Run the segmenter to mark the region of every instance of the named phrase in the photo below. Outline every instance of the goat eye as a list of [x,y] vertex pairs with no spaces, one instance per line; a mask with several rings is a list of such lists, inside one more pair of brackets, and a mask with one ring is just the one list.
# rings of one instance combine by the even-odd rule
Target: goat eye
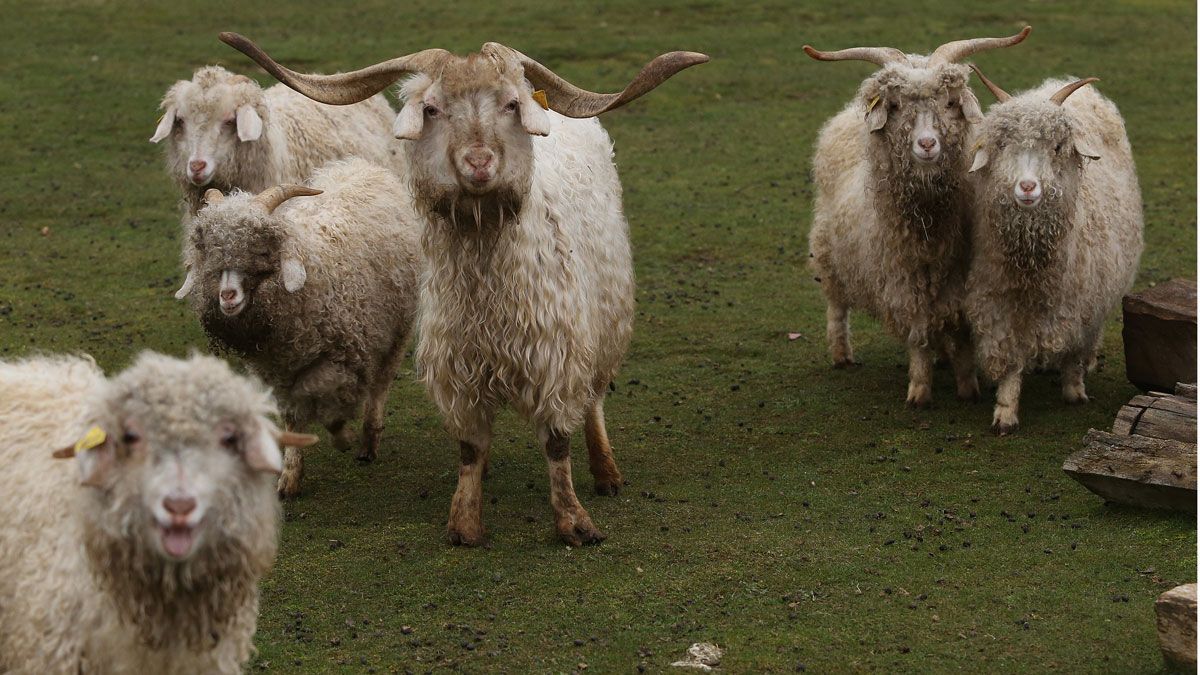
[[184,124],[184,120],[180,117],[176,117],[173,123],[174,128],[178,129],[182,128]]
[[427,118],[435,118],[441,113],[438,109],[427,104],[424,108],[424,113]]
[[220,437],[220,444],[227,449],[235,451],[237,450],[239,438],[237,431],[231,430],[223,431]]
[[122,443],[127,446],[131,445],[137,442],[141,439],[140,435],[134,432],[126,430],[123,434],[121,438]]
[[514,99],[507,104],[504,109],[506,113],[507,112],[511,113],[517,110],[519,105],[517,100]]
[[1063,146],[1061,142],[1056,145],[1055,149],[1055,153],[1057,154],[1061,154]]

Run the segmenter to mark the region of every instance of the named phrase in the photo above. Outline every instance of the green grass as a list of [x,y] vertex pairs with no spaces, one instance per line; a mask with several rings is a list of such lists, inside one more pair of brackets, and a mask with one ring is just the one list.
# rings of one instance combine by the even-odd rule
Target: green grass
[[309,454],[305,496],[289,504],[277,568],[264,582],[256,666],[279,672],[467,670],[515,672],[664,670],[694,641],[713,641],[727,648],[727,671],[857,670],[1152,671],[1160,668],[1152,600],[1171,585],[1196,579],[1195,518],[1106,506],[1059,470],[1088,427],[1105,428],[1134,390],[1125,380],[1118,321],[1107,326],[1104,369],[1088,378],[1089,406],[1067,409],[1050,374],[1027,378],[1020,435],[999,440],[987,433],[991,405],[956,403],[948,373],[939,371],[932,411],[906,411],[903,348],[864,316],[852,321],[862,369],[835,373],[825,359],[822,298],[806,269],[810,152],[819,126],[851,97],[870,65],[813,63],[798,48],[882,44],[917,52],[966,36],[1011,34],[1028,21],[1036,30],[1023,46],[977,57],[990,76],[1012,92],[1054,75],[1098,76],[1126,117],[1146,199],[1147,243],[1138,286],[1194,274],[1196,263],[1196,6],[1186,2],[961,3],[759,2],[453,2],[178,3],[4,2],[0,56],[0,358],[45,351],[87,351],[107,369],[119,369],[144,347],[181,355],[206,343],[193,316],[170,296],[180,281],[175,196],[151,136],[162,91],[203,63],[221,63],[268,80],[215,38],[219,30],[240,30],[285,63],[330,73],[434,45],[465,53],[492,39],[511,44],[587,88],[618,89],[651,55],[671,49],[703,50],[714,58],[604,121],[617,146],[639,278],[637,327],[631,352],[606,409],[618,459],[631,485],[616,499],[593,497],[584,461],[575,462],[581,498],[609,539],[599,547],[568,550],[553,537],[545,465],[526,424],[508,414],[498,425],[485,517],[493,546],[478,550],[452,549],[442,539],[458,455],[409,370],[394,389],[381,462],[365,468],[322,445]]

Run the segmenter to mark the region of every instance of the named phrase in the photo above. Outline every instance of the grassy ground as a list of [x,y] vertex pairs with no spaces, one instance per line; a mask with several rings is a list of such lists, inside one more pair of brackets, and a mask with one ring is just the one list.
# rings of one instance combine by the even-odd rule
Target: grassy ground
[[1195,519],[1109,507],[1065,477],[1059,465],[1089,427],[1105,428],[1134,390],[1124,379],[1118,321],[1107,327],[1104,368],[1089,379],[1090,406],[1068,410],[1051,375],[1028,378],[1019,436],[999,440],[987,433],[991,405],[957,403],[948,373],[938,373],[936,408],[919,414],[903,408],[905,354],[898,343],[861,315],[853,320],[862,369],[835,373],[825,361],[822,300],[804,265],[811,199],[809,157],[819,124],[843,106],[871,66],[810,62],[798,48],[883,44],[920,52],[954,38],[1012,33],[1028,21],[1036,28],[1026,45],[977,59],[1010,92],[1059,74],[1096,75],[1125,114],[1141,175],[1148,223],[1140,286],[1195,272],[1195,5],[1168,1],[1007,3],[988,9],[951,0],[920,3],[725,1],[484,2],[232,3],[3,2],[0,58],[0,357],[80,349],[117,370],[143,347],[179,354],[205,345],[197,323],[170,295],[180,281],[175,198],[150,137],[161,92],[200,64],[221,63],[268,80],[215,38],[219,30],[243,31],[285,63],[320,71],[345,70],[432,45],[466,53],[491,39],[512,44],[586,87],[616,88],[655,52],[681,48],[708,52],[714,59],[605,121],[617,147],[640,284],[635,342],[607,409],[617,455],[630,484],[618,499],[594,497],[583,461],[576,464],[582,500],[610,539],[599,547],[567,550],[552,535],[545,465],[525,424],[509,415],[499,425],[485,516],[492,548],[452,549],[442,539],[458,455],[408,370],[395,388],[381,462],[365,468],[323,446],[310,453],[305,496],[289,504],[277,570],[264,582],[256,667],[285,672],[442,670],[597,671],[663,670],[694,641],[722,644],[728,671],[854,670],[1151,671],[1161,668],[1154,635],[1153,598],[1164,589],[1196,578]]

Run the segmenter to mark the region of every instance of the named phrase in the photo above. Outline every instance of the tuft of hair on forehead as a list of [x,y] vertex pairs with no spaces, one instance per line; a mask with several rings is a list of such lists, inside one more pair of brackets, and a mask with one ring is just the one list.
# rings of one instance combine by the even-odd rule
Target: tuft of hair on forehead
[[245,420],[251,417],[277,415],[278,409],[268,389],[254,378],[237,374],[223,360],[193,352],[187,359],[179,359],[147,351],[140,354],[131,366],[109,381],[107,395],[111,413],[133,416],[147,429],[176,438],[205,438],[218,423],[224,420]]
[[263,90],[256,82],[247,76],[231,72],[220,66],[205,66],[196,70],[191,80],[180,80],[169,88],[161,103],[160,107],[164,109],[171,106],[180,106],[186,103],[188,107],[206,109],[225,102],[234,108],[243,105],[256,103],[263,97]]
[[[251,262],[260,252],[262,247],[274,249],[282,246],[287,228],[285,221],[280,217],[280,211],[270,214],[254,203],[256,194],[240,190],[235,190],[223,199],[215,203],[205,205],[197,214],[192,227],[197,241],[200,258],[199,268],[212,270],[229,266],[248,270],[252,268]],[[286,203],[280,209],[288,208]]]
[[1021,97],[997,104],[990,108],[985,124],[985,134],[991,138],[1020,139],[1028,141],[1059,141],[1067,137],[1072,130],[1068,116],[1061,107],[1048,100]]
[[915,98],[932,98],[944,91],[967,88],[970,72],[967,66],[960,64],[940,64],[931,68],[926,66],[914,66],[905,62],[889,63],[864,82],[861,90],[864,95],[882,95]]
[[244,75],[231,72],[220,66],[205,66],[196,70],[193,75],[192,82],[202,87],[210,87],[223,84],[232,86],[237,85],[249,85],[258,86],[252,79]]
[[448,95],[455,95],[468,92],[492,89],[503,83],[519,84],[524,78],[524,71],[516,61],[475,53],[464,58],[460,57],[448,61],[437,78],[443,91]]
[[398,93],[401,100],[407,101],[419,93],[427,89],[433,83],[433,78],[424,73],[416,73],[404,80],[399,87]]

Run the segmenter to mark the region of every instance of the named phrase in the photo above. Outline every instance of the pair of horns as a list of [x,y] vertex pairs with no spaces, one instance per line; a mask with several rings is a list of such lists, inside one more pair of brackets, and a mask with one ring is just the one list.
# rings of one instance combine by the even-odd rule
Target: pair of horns
[[[333,75],[299,74],[279,64],[251,41],[238,33],[222,32],[218,38],[253,60],[282,83],[308,97],[323,103],[339,105],[353,104],[371,97],[407,74],[422,73],[435,77],[440,74],[445,65],[456,57],[446,50],[430,49],[395,58],[355,71]],[[560,114],[575,118],[587,118],[623,106],[657,87],[683,69],[709,61],[705,54],[681,51],[660,55],[647,64],[622,92],[610,94],[596,93],[582,89],[561,78],[548,68],[516,50],[501,44],[489,42],[480,50],[483,55],[506,60],[513,59],[522,66],[525,76],[535,88],[545,91],[549,107]]]
[[[1069,96],[1082,87],[1094,82],[1098,82],[1100,78],[1090,77],[1066,84],[1048,99],[1057,105],[1061,106]],[[1013,97],[989,79],[983,73],[976,65],[971,64],[972,69],[982,82],[1001,104],[1009,100]]]
[[[322,191],[304,186],[292,184],[283,184],[266,189],[254,197],[253,202],[259,205],[269,214],[284,202],[294,197],[303,196],[314,196],[322,194]],[[225,198],[221,191],[214,188],[206,191],[204,197],[205,202],[210,205],[219,203]]]
[[[955,63],[983,51],[1012,46],[1024,41],[1031,31],[1031,26],[1025,26],[1022,31],[1015,35],[1001,38],[979,38],[955,41],[941,45],[928,57],[929,66]],[[883,66],[895,62],[904,62],[907,57],[902,51],[889,47],[862,47],[850,48],[832,52],[823,52],[805,44],[803,49],[811,58],[823,61],[860,60]]]

